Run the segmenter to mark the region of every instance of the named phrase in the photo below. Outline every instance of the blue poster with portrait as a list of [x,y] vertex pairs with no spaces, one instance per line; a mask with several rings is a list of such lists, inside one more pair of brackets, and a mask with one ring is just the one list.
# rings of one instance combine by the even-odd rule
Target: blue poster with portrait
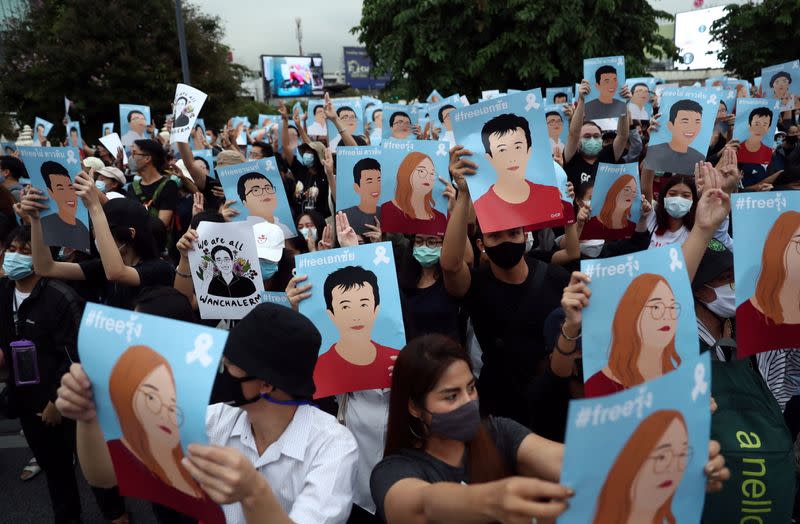
[[120,138],[123,146],[129,149],[135,140],[149,138],[149,134],[147,128],[151,121],[151,116],[150,107],[145,105],[129,104],[119,104]]
[[46,142],[49,134],[54,124],[40,117],[36,117],[34,127],[33,133],[34,145],[39,146],[43,146]]
[[114,123],[112,122],[102,123],[102,136],[106,136],[112,134],[114,131]]
[[259,217],[280,227],[287,239],[297,236],[297,232],[282,180],[274,156],[230,166],[217,167],[216,172],[225,194],[225,199],[235,201],[232,207],[241,213],[232,220],[247,220],[250,216]]
[[7,155],[13,155],[16,153],[17,147],[15,143],[11,141],[0,141],[0,150],[2,150],[2,154]]
[[[347,98],[345,99],[332,99],[331,102],[334,109],[344,130],[348,131],[351,136],[363,135],[364,129],[362,102],[359,98]],[[327,123],[327,132],[329,139],[329,147],[334,154],[338,146],[341,142],[341,136],[333,122],[329,120]]]
[[733,138],[741,143],[739,147],[745,147],[749,153],[763,152],[764,157],[771,157],[775,144],[774,138],[780,114],[780,101],[774,99],[756,98],[737,98],[736,118],[734,123]]
[[793,110],[795,105],[794,99],[800,96],[800,60],[794,60],[794,61],[762,68],[761,80],[761,90],[764,97],[776,99],[781,102],[781,111],[786,111]]
[[376,226],[376,219],[380,220],[380,200],[383,193],[382,184],[382,149],[377,146],[356,146],[350,147],[342,146],[337,152],[336,167],[337,193],[336,197],[336,210],[344,212],[350,224],[358,235],[363,237],[364,233],[368,231],[367,224]]
[[67,147],[74,147],[80,149],[83,147],[83,141],[81,133],[80,124],[78,121],[71,121],[66,124],[67,136]]
[[732,219],[734,226],[734,263],[737,332],[737,358],[743,358],[764,351],[791,348],[800,348],[800,303],[797,299],[800,288],[800,193],[793,191],[779,192],[755,192],[735,194],[732,200]]
[[87,303],[78,335],[79,356],[85,371],[91,382],[98,421],[108,448],[121,494],[156,502],[206,522],[221,523],[225,521],[221,508],[211,501],[182,464],[189,444],[206,444],[206,410],[228,332],[199,325],[92,303]]
[[455,138],[452,128],[452,122],[450,116],[453,110],[467,106],[459,95],[454,95],[441,102],[429,106],[429,113],[432,125],[437,131],[439,139],[448,142],[448,150],[456,145]]
[[431,92],[426,98],[426,102],[431,103],[436,103],[440,102],[443,98],[443,96],[438,92],[439,91],[435,89],[431,91]]
[[638,163],[610,164],[600,162],[598,167],[591,199],[592,205],[590,219],[585,225],[581,234],[581,240],[590,240],[594,239],[615,240],[631,237],[635,231],[636,225],[640,218],[641,206],[641,194],[639,170]]
[[[546,104],[551,105],[561,105],[571,103],[573,102],[573,89],[569,86],[564,86],[560,87],[546,87],[545,92]],[[511,89],[508,94],[512,94]]]
[[[695,355],[675,372],[652,380],[639,387],[597,399],[574,400],[569,403],[563,464],[559,483],[574,490],[575,495],[569,502],[569,507],[558,519],[559,524],[676,522],[681,523],[700,522],[704,504],[706,477],[704,469],[707,462],[710,434],[711,357],[707,352],[700,356]],[[602,443],[602,452],[598,452],[598,443]]]
[[290,120],[285,124],[282,118],[278,118],[276,132],[279,152],[282,152],[284,147],[283,138],[283,129],[285,125],[288,127],[289,147],[295,151],[295,155],[299,160],[302,159],[297,146],[302,143],[299,131],[294,121]]
[[382,231],[407,234],[444,235],[447,223],[448,202],[443,193],[446,186],[440,179],[448,180],[449,148],[447,142],[430,140],[420,141],[386,139],[381,146],[381,178],[380,217]]
[[243,146],[247,144],[247,133],[250,126],[249,119],[245,116],[235,116],[230,119],[230,128],[237,130],[236,137],[236,145]]
[[208,169],[208,175],[212,177],[216,177],[214,168],[214,164],[213,149],[202,149],[200,150],[192,150],[192,154],[195,160],[200,160],[204,161],[206,166]]
[[490,90],[482,90],[481,95],[481,101],[491,100],[503,96],[499,89],[492,89]]
[[625,83],[629,88],[631,95],[631,99],[628,104],[632,120],[649,120],[653,115],[653,107],[651,101],[655,94],[656,79],[652,77],[637,77],[625,79]]
[[382,101],[377,103],[368,103],[364,110],[364,121],[365,133],[368,132],[369,138],[370,145],[380,145],[382,140],[383,112],[383,105]]
[[557,151],[559,155],[563,154],[567,141],[569,130],[569,121],[563,108],[563,104],[554,104],[545,106],[545,115],[547,128],[548,138],[551,149],[554,153]]
[[625,60],[623,56],[613,56],[584,59],[583,66],[583,78],[587,80],[592,88],[585,98],[585,120],[604,120],[624,117],[627,113],[627,103],[620,93],[621,86],[625,85]]
[[318,99],[313,99],[308,102],[307,110],[308,116],[306,123],[307,128],[307,132],[310,137],[327,137],[327,129],[326,118],[324,108],[324,100]]
[[413,132],[412,126],[416,124],[419,119],[418,110],[412,106],[397,104],[384,104],[382,120],[383,120],[382,137],[384,139],[390,138],[404,140],[404,139],[415,140],[416,136]]
[[592,279],[589,287],[592,293],[590,305],[583,310],[583,354],[584,390],[587,398],[596,397],[631,388],[680,367],[682,362],[695,358],[699,353],[699,347],[693,297],[685,263],[680,246],[672,245],[601,260],[582,260],[580,270]]
[[466,178],[479,222],[483,233],[521,227],[532,230],[563,224],[564,220],[560,194],[556,184],[551,150],[546,127],[545,108],[540,88],[510,95],[455,110],[449,115],[452,120],[456,142],[472,152],[471,160],[478,165],[477,173]]
[[709,147],[720,100],[720,92],[713,88],[667,88],[662,91],[659,123],[658,129],[650,132],[650,139],[644,165],[648,169],[687,175],[693,175],[696,163],[704,161]]
[[76,176],[82,171],[79,149],[70,147],[18,147],[19,158],[24,162],[32,186],[40,190],[44,196],[48,197],[48,209],[39,211],[45,245],[68,247],[88,252],[90,247],[88,211],[76,193],[73,183]]
[[206,128],[205,123],[203,118],[198,117],[195,121],[195,127],[199,127],[198,126],[202,129],[203,133],[204,134],[205,134]]
[[390,241],[298,255],[295,260],[297,275],[308,275],[304,284],[311,284],[310,297],[300,302],[299,311],[313,322],[321,333],[322,341],[314,376],[316,388],[315,398],[362,390],[386,388],[391,384],[391,368],[400,351],[405,345],[405,336],[393,250]]

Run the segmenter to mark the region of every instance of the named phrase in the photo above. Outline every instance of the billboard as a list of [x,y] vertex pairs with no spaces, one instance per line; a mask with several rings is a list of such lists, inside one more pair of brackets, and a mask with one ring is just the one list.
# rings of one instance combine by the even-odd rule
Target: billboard
[[262,75],[265,85],[265,93],[278,97],[293,97],[319,95],[323,94],[323,61],[321,56],[294,56],[272,55],[261,55]]
[[718,6],[705,9],[696,10],[675,14],[675,45],[679,48],[680,60],[675,63],[675,67],[681,69],[718,69],[723,68],[723,64],[717,57],[722,47],[720,42],[711,40],[710,29],[714,22],[725,15],[725,6]]
[[346,81],[351,87],[359,89],[382,89],[389,80],[389,75],[385,75],[374,78],[372,63],[364,47],[344,47],[344,52],[345,74]]

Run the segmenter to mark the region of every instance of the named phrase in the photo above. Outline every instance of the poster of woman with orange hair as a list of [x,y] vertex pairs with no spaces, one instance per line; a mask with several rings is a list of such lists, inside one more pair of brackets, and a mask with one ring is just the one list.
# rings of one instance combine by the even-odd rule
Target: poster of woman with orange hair
[[581,234],[581,240],[591,240],[596,239],[615,240],[630,238],[633,234],[641,212],[641,194],[639,182],[639,171],[637,163],[621,164],[599,163],[593,191],[591,217],[584,227]]
[[584,391],[587,398],[602,396],[634,387],[679,368],[686,359],[696,356],[699,352],[691,290],[684,260],[679,248],[666,246],[629,255],[593,261],[582,261],[581,270],[591,277],[592,298],[583,315],[583,345]]
[[800,194],[788,192],[748,193],[736,195],[732,205],[735,228],[734,253],[734,268],[736,287],[737,355],[741,358],[764,351],[800,347]]
[[380,211],[382,229],[387,232],[411,234],[443,235],[446,229],[448,208],[448,200],[444,193],[449,185],[448,165],[449,157],[449,146],[446,142],[428,141],[405,141],[388,139],[382,142],[381,158],[383,182]]
[[206,523],[224,523],[222,509],[208,497],[181,463],[189,443],[206,444],[205,411],[225,338],[224,332],[153,316],[88,303],[79,335],[79,353],[85,370],[92,379],[98,418],[108,448],[121,495],[144,499],[169,507]]
[[[559,517],[558,524],[655,524],[699,522],[702,513],[706,479],[703,466],[708,460],[710,419],[710,356],[706,354],[694,358],[675,372],[647,383],[643,388],[637,388],[599,399],[574,401],[570,403],[561,483],[575,490],[576,494],[567,511]],[[597,453],[597,442],[603,442],[603,453]]]

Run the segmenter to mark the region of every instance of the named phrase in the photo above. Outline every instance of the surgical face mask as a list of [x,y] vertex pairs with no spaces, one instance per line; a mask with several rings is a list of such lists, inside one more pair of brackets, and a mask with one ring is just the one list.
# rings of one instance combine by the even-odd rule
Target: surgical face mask
[[315,158],[313,153],[307,152],[302,155],[302,162],[304,166],[309,167],[313,166]]
[[136,155],[129,155],[128,158],[128,167],[131,172],[136,172],[138,171],[137,166],[138,168],[137,164]]
[[584,204],[585,206],[589,206],[590,208],[591,204],[591,199],[587,200],[584,200]]
[[33,264],[31,256],[22,254],[17,252],[6,252],[3,263],[3,271],[8,278],[14,281],[20,280],[33,274]]
[[735,299],[735,291],[730,284],[724,284],[718,287],[704,286],[713,290],[716,295],[716,299],[706,304],[709,310],[719,317],[722,318],[733,318],[736,312]]
[[475,437],[481,425],[478,400],[470,400],[470,401],[452,411],[441,413],[430,413],[431,417],[429,430],[430,434],[449,439],[465,442],[471,442]]
[[299,230],[303,237],[307,240],[312,239],[310,240],[315,241],[317,238],[317,230],[318,229],[314,228],[303,227]]
[[514,242],[504,242],[492,247],[486,246],[485,251],[490,260],[502,269],[509,269],[515,266],[523,257],[525,250],[525,242],[518,243]]
[[674,218],[682,218],[689,212],[692,206],[693,202],[692,200],[681,197],[666,197],[664,200],[665,208],[668,214]]
[[602,149],[603,145],[601,138],[582,138],[580,142],[580,148],[582,152],[588,156],[595,156],[599,154]]
[[107,189],[106,183],[105,182],[100,180],[96,180],[95,183],[96,188],[103,193],[106,193]]
[[432,248],[424,245],[422,246],[415,246],[413,249],[412,254],[415,260],[420,263],[421,266],[427,268],[433,266],[439,261],[441,253],[441,247],[436,247]]
[[528,253],[533,249],[534,245],[534,237],[532,232],[527,232],[526,234],[525,249],[525,253]]
[[775,144],[776,148],[781,147],[782,143],[783,143],[783,139],[782,138],[778,138],[776,139],[775,140]]
[[274,262],[264,259],[259,259],[260,266],[262,274],[262,279],[265,280],[272,278],[278,269],[278,263]]
[[580,242],[580,250],[581,254],[587,257],[591,258],[595,258],[599,257],[602,251],[605,241],[600,239],[593,239]]

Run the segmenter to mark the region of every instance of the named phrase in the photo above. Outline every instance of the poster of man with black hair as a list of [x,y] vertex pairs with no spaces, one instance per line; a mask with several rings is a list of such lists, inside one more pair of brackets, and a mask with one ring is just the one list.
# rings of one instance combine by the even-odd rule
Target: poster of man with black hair
[[359,199],[358,204],[342,210],[347,217],[350,225],[360,237],[367,231],[366,224],[374,225],[376,218],[380,221],[380,208],[378,204],[381,193],[381,164],[374,158],[362,158],[354,164],[352,171],[353,182],[352,187]]
[[588,59],[584,61],[584,77],[594,84],[585,104],[585,120],[600,120],[621,118],[627,114],[627,103],[621,99],[619,92],[619,86],[624,84],[625,78],[624,57],[610,57],[604,58]]

